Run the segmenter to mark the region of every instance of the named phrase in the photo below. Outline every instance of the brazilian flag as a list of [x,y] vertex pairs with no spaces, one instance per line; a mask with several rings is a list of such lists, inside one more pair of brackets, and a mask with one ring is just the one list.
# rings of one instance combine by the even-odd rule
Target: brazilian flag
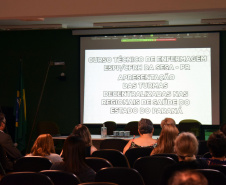
[[23,74],[22,65],[22,61],[20,61],[19,74],[19,79],[17,91],[16,104],[16,112],[15,131],[15,143],[17,143],[17,147],[20,151],[24,151],[26,148],[26,133],[27,129],[26,112],[26,102],[24,85]]

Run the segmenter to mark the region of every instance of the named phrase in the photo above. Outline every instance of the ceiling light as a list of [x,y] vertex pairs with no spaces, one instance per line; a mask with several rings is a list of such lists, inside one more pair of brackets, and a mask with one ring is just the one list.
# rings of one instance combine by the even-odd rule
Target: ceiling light
[[59,29],[66,28],[66,26],[61,24],[34,24],[32,25],[0,25],[0,30],[26,30],[41,29]]
[[94,28],[95,26],[108,27],[142,27],[153,26],[157,26],[168,25],[169,23],[168,21],[164,20],[161,20],[157,21],[140,21],[124,22],[101,22],[93,23]]
[[201,23],[206,24],[226,24],[226,18],[220,18],[216,19],[201,19]]

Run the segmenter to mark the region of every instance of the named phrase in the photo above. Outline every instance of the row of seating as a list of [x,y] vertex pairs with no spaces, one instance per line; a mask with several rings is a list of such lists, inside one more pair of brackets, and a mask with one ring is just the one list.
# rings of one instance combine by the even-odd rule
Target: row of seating
[[[55,170],[47,170],[39,172],[17,172],[8,174],[4,176],[0,182],[0,185],[59,185],[96,185],[154,185],[159,185],[160,181],[159,176],[155,176],[154,178],[149,178],[149,181],[147,181],[146,177],[140,172],[132,168],[122,167],[107,167],[109,168],[104,168],[98,171],[96,174],[95,182],[81,183],[78,177],[72,173]],[[197,169],[197,171],[203,174],[207,179],[209,185],[226,185],[226,176],[221,172],[217,170],[213,169]],[[154,171],[146,171],[149,169],[144,169],[145,173],[151,175]]]
[[38,172],[40,173],[34,172],[17,172],[8,174],[2,178],[1,182],[0,180],[0,185],[48,185],[96,185],[117,185],[116,183],[106,182],[97,182],[81,183],[78,177],[74,174],[67,172],[55,170],[45,170],[43,171]]
[[[199,121],[192,119],[184,119],[186,120],[181,120],[178,124],[178,128],[180,132],[186,131],[193,132],[198,138],[200,137],[201,127],[201,123]],[[130,134],[133,135],[139,135],[138,130],[138,121],[131,121],[126,124],[124,130],[126,131],[130,131]],[[113,121],[107,121],[104,123],[107,128],[107,133],[108,135],[112,135],[114,130],[118,129],[117,128],[117,124]]]

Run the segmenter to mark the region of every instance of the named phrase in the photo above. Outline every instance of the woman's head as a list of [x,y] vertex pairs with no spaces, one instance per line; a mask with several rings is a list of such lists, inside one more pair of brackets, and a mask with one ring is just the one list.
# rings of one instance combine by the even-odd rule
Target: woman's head
[[226,156],[226,137],[223,132],[219,131],[217,131],[215,132],[209,136],[209,138],[207,142],[207,145],[212,156],[214,157],[218,157],[218,158]]
[[82,124],[79,124],[75,126],[72,133],[75,135],[77,135],[83,139],[85,143],[86,146],[91,146],[92,144],[91,135],[89,130],[86,126]]
[[31,153],[35,156],[43,156],[50,155],[50,153],[55,153],[55,151],[53,139],[51,135],[49,134],[43,134],[39,135],[34,144],[31,150]]
[[64,143],[63,150],[63,158],[67,170],[73,173],[78,173],[85,164],[85,143],[81,137],[73,135],[67,137]]
[[153,128],[153,123],[148,119],[146,119],[142,118],[138,123],[138,129],[141,135],[142,134],[148,134],[153,133],[154,127]]
[[164,126],[161,131],[160,136],[157,142],[156,153],[173,153],[174,151],[174,142],[179,133],[179,132],[176,126],[171,124],[167,125],[164,125]]
[[171,118],[165,118],[165,119],[161,121],[161,126],[160,124],[161,128],[163,128],[164,125],[176,125],[175,120]]
[[175,151],[180,159],[183,160],[188,160],[193,157],[198,153],[198,142],[196,137],[193,133],[187,132],[183,132],[176,138],[175,142],[175,146],[174,147]]

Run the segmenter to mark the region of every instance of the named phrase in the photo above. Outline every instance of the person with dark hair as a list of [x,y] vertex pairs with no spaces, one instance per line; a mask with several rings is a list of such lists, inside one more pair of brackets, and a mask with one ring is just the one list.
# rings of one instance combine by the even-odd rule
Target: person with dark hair
[[82,124],[79,124],[75,126],[73,130],[72,134],[77,135],[83,139],[85,143],[86,147],[86,157],[90,157],[94,151],[98,150],[97,149],[96,147],[92,145],[92,142],[91,135],[89,130],[86,126]]
[[152,122],[148,119],[146,119],[142,118],[138,123],[138,132],[140,136],[141,137],[135,138],[134,138],[128,142],[126,146],[124,148],[123,153],[125,154],[128,149],[132,148],[147,147],[151,147],[155,148],[157,144],[157,140],[156,140],[152,138],[154,130],[154,127]]
[[7,170],[12,170],[13,168],[13,164],[15,160],[21,157],[22,157],[22,155],[21,153],[15,146],[10,135],[4,132],[4,130],[6,126],[6,119],[4,114],[2,113],[0,113],[0,144],[3,148],[6,154],[6,160],[7,158],[6,165]]
[[220,131],[222,131],[226,137],[226,124],[224,124],[220,127]]
[[226,151],[226,137],[223,132],[219,131],[217,131],[213,133],[209,136],[207,143],[207,145],[209,149],[210,155],[211,153],[212,158],[206,158],[207,163],[210,165],[226,165],[226,159],[225,161]]
[[52,136],[49,134],[42,134],[38,136],[38,137],[34,143],[33,148],[32,146],[31,153],[27,155],[26,156],[26,157],[33,156],[40,156],[44,157],[48,159],[53,163],[57,162],[61,162],[62,160],[61,156],[55,153],[54,142]]
[[184,171],[180,171],[176,172],[170,179],[169,178],[168,185],[208,185],[208,182],[205,176],[199,172],[194,170],[185,170]]
[[161,131],[159,139],[157,141],[157,147],[152,150],[151,155],[163,153],[175,153],[174,150],[174,142],[179,133],[179,131],[175,125],[173,124],[164,124]]
[[96,173],[95,172],[95,171],[88,166],[85,161],[85,143],[82,138],[78,137],[80,136],[71,135],[67,137],[64,143],[63,150],[63,162],[58,162],[53,164],[51,168],[51,170],[61,170],[73,173],[79,178],[81,182],[94,182]]

